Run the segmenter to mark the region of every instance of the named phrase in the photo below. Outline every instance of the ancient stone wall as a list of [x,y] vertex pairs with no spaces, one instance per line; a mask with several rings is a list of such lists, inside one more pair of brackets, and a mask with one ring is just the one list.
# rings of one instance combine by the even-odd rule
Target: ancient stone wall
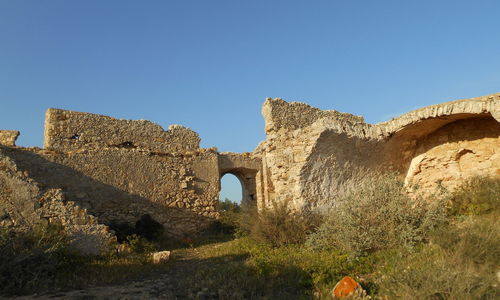
[[265,121],[267,139],[257,147],[255,152],[261,157],[263,165],[262,170],[263,175],[259,183],[258,198],[264,203],[270,204],[274,201],[283,201],[289,203],[291,207],[300,210],[321,201],[326,200],[335,189],[338,184],[344,180],[344,170],[355,165],[370,165],[372,153],[369,143],[365,143],[370,126],[364,123],[361,117],[335,111],[322,111],[305,104],[296,102],[288,103],[280,99],[267,99],[262,110]]
[[451,189],[468,177],[478,175],[500,175],[500,94],[440,104],[413,111],[387,122],[373,125],[365,123],[361,117],[335,111],[323,111],[302,103],[288,103],[280,99],[267,99],[262,110],[265,121],[266,138],[253,153],[219,153],[214,149],[199,149],[200,137],[189,128],[173,125],[166,131],[156,124],[146,121],[121,120],[98,115],[49,108],[46,114],[45,133],[45,149],[14,147],[17,131],[0,131],[1,152],[0,157],[0,204],[5,216],[3,223],[37,222],[46,219],[56,219],[84,235],[99,237],[104,228],[96,223],[109,224],[124,222],[132,225],[144,215],[148,214],[163,225],[168,236],[183,237],[198,233],[218,217],[217,207],[221,177],[228,173],[235,174],[243,185],[243,201],[264,207],[276,201],[288,203],[291,209],[298,211],[313,209],[335,200],[349,184],[364,176],[363,170],[397,170],[409,185],[417,185],[430,190],[439,186]]
[[22,162],[37,161],[33,163],[20,163],[27,169],[31,169],[40,180],[51,186],[60,187],[75,201],[79,203],[106,224],[126,221],[132,225],[144,214],[148,214],[164,225],[167,235],[180,237],[194,234],[218,217],[216,206],[218,199],[219,186],[218,153],[212,149],[199,149],[200,138],[193,130],[177,125],[172,125],[166,132],[159,125],[146,121],[121,120],[99,115],[55,109],[49,109],[46,114],[45,131],[45,150],[31,149],[27,151],[13,150],[13,154]]
[[499,172],[497,148],[499,149],[500,94],[450,102],[428,107],[413,111],[387,122],[373,125],[364,123],[363,118],[333,111],[322,111],[302,103],[288,103],[280,99],[267,99],[263,107],[263,113],[267,138],[254,152],[262,158],[262,175],[257,182],[258,198],[268,204],[274,201],[283,201],[289,203],[291,208],[298,210],[310,209],[334,200],[347,184],[363,174],[360,170],[378,169],[399,171],[408,183],[430,188],[442,184],[451,189],[466,178],[475,175],[493,175]]
[[166,233],[171,236],[180,236],[193,234],[207,226],[210,221],[217,217],[218,183],[217,155],[214,151],[201,149],[187,154],[156,154],[135,149],[108,148],[68,152],[61,152],[52,150],[11,148],[5,151],[17,164],[20,169],[27,172],[44,186],[63,189],[68,198],[87,210],[105,224],[127,222],[132,226],[146,213],[164,225]]
[[433,190],[438,186],[452,191],[464,178],[475,176],[500,176],[500,123],[491,117],[484,116],[459,120],[446,125],[423,138],[417,141],[415,153],[407,172],[406,179],[407,184],[416,185],[426,190]]
[[72,246],[84,254],[95,255],[104,253],[116,239],[106,226],[100,224],[97,218],[88,214],[86,209],[82,208],[72,201],[68,201],[62,190],[51,188],[37,182],[32,178],[28,176],[28,172],[20,170],[14,161],[5,154],[6,148],[0,147],[0,226],[11,227],[17,230],[33,228],[42,223],[59,224],[65,227],[71,241]]
[[[128,223],[132,228],[142,216],[147,214],[164,226],[165,235],[179,238],[197,234],[218,217],[217,207],[220,175],[218,153],[213,149],[199,149],[199,135],[188,128],[177,125],[172,126],[165,132],[159,125],[146,121],[121,120],[99,115],[54,109],[49,109],[46,114],[45,131],[45,149],[14,147],[3,147],[4,156],[14,163],[19,171],[28,175],[45,189],[61,191],[65,198],[76,207],[85,211],[101,223],[107,225]],[[16,202],[9,211],[15,210],[23,202]],[[60,217],[61,213],[54,211],[54,214]],[[33,216],[25,220],[36,220]]]
[[195,150],[199,148],[200,139],[197,133],[188,128],[178,125],[171,125],[167,131],[164,131],[162,127],[154,123],[143,120],[129,120],[117,119],[101,115],[56,109],[48,109],[46,113],[45,124],[45,131],[44,148],[54,150],[67,151],[79,149],[91,149],[109,147],[136,148],[166,153],[190,151]]

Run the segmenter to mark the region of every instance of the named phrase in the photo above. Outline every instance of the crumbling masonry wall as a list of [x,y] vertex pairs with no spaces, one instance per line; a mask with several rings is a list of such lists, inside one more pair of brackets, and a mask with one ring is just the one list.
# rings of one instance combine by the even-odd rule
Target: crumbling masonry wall
[[200,138],[197,133],[188,128],[178,125],[171,125],[166,132],[162,127],[149,121],[141,120],[123,120],[101,115],[56,109],[51,108],[46,111],[45,126],[44,148],[65,151],[84,149],[92,149],[110,147],[134,148],[165,153],[191,151],[199,149]]
[[[199,149],[200,138],[197,133],[188,128],[177,125],[172,126],[165,132],[159,125],[146,121],[120,120],[105,116],[55,109],[49,109],[46,114],[45,133],[45,149],[40,151],[30,151],[41,160],[25,168],[33,170],[41,180],[52,186],[59,186],[73,199],[106,224],[123,221],[133,224],[144,214],[148,214],[164,225],[167,234],[171,236],[181,236],[194,234],[218,216],[217,210],[219,173],[217,152],[212,149]],[[44,163],[51,167],[38,168]],[[29,159],[18,159],[22,161],[34,161]],[[16,155],[23,156],[23,152]]]
[[334,111],[323,111],[305,104],[296,102],[288,103],[280,99],[267,99],[263,106],[262,112],[265,120],[266,140],[259,145],[254,153],[262,158],[262,175],[257,183],[258,198],[265,206],[274,201],[288,202],[294,210],[310,209],[332,201],[342,192],[346,183],[363,175],[356,173],[356,169],[380,169],[400,171],[408,185],[418,185],[429,191],[439,186],[451,190],[468,177],[477,175],[492,176],[500,175],[500,93],[487,96],[439,104],[410,112],[390,121],[374,125],[365,123],[361,117]]
[[[17,173],[30,177],[16,179],[19,185],[29,186],[32,181],[44,191],[56,191],[53,203],[58,203],[60,207],[70,207],[79,215],[89,216],[88,223],[109,225],[127,223],[132,227],[145,213],[163,225],[166,236],[180,238],[195,235],[218,218],[217,205],[219,199],[220,179],[225,173],[233,173],[241,180],[244,193],[244,201],[251,203],[256,203],[256,178],[260,168],[260,159],[249,153],[219,153],[214,149],[199,149],[200,137],[189,128],[173,124],[166,132],[159,125],[143,120],[122,120],[100,115],[49,108],[46,113],[44,149],[15,147],[15,140],[19,133],[11,131],[1,131],[2,154],[15,168]],[[52,217],[47,218],[41,213],[35,214],[32,208],[41,196],[39,191],[21,196],[17,195],[8,196],[6,191],[14,191],[16,187],[4,184],[0,187],[6,193],[1,199],[3,213],[13,226],[28,222],[75,219],[63,216],[68,214],[54,207]],[[11,198],[18,199],[7,206]],[[87,223],[78,219],[76,223]],[[45,205],[46,209],[54,205]]]
[[163,225],[167,236],[184,237],[198,233],[218,217],[217,207],[221,177],[228,173],[235,174],[243,185],[243,202],[265,207],[276,201],[286,202],[295,211],[314,209],[334,200],[350,182],[363,175],[355,170],[380,169],[398,171],[408,184],[431,190],[439,186],[451,189],[468,177],[477,175],[500,176],[500,93],[487,96],[445,103],[416,110],[384,123],[367,125],[361,117],[335,111],[323,111],[306,104],[268,98],[262,108],[267,139],[259,145],[253,153],[219,153],[214,149],[201,149],[199,135],[187,127],[172,125],[166,131],[159,125],[146,121],[121,120],[99,115],[50,108],[46,113],[44,149],[15,147],[18,131],[0,131],[0,221],[2,226],[29,226],[38,222],[60,222],[75,236],[80,236],[82,251],[95,253],[110,240],[111,233],[105,225],[124,222],[132,225],[146,213]]
[[[217,206],[219,191],[219,156],[215,149],[199,149],[199,135],[187,127],[172,125],[166,132],[157,124],[146,121],[121,120],[99,115],[55,109],[50,109],[46,112],[44,149],[14,147],[15,137],[3,142],[3,156],[16,167],[16,172],[30,177],[17,178],[20,185],[31,180],[44,191],[57,191],[58,198],[50,203],[65,203],[63,207],[71,207],[80,214],[88,215],[92,222],[76,221],[81,223],[110,224],[127,223],[132,227],[143,215],[148,214],[163,225],[167,236],[178,238],[195,235],[205,228],[218,217]],[[61,209],[52,209],[53,216],[47,219],[40,213],[27,213],[40,196],[35,197],[33,193],[22,197],[2,195],[5,219],[9,218],[11,226],[25,222],[35,223],[44,218],[48,221],[66,219]],[[2,185],[2,190],[15,190],[17,186],[10,188]],[[16,202],[6,205],[9,198],[16,198]]]
[[212,219],[217,217],[216,204],[218,197],[218,189],[217,154],[209,150],[200,150],[187,154],[155,154],[134,149],[98,149],[70,152],[62,152],[51,150],[10,148],[4,152],[19,165],[17,166],[46,187],[62,189],[67,197],[99,219],[101,223],[108,224],[125,222],[133,226],[142,215],[148,214],[164,225],[166,233],[170,236],[179,237],[193,234],[206,226]]
[[314,206],[322,199],[328,198],[338,187],[344,179],[344,170],[357,165],[368,165],[373,161],[370,143],[366,143],[369,125],[364,123],[361,117],[335,111],[322,111],[303,103],[296,102],[288,103],[280,99],[267,99],[263,106],[262,112],[265,120],[265,127],[267,139],[257,147],[256,152],[262,159],[263,182],[259,183],[258,198],[264,206],[274,201],[283,201],[298,209],[307,206]]
[[93,216],[88,214],[86,210],[80,207],[74,201],[68,201],[62,190],[48,187],[33,180],[27,173],[20,170],[14,161],[5,154],[6,148],[0,145],[0,226],[11,227],[21,230],[34,227],[42,223],[60,224],[64,226],[71,240],[71,245],[83,254],[96,255],[106,251],[112,243],[116,240],[113,234],[109,232],[108,227],[98,223],[97,219]]

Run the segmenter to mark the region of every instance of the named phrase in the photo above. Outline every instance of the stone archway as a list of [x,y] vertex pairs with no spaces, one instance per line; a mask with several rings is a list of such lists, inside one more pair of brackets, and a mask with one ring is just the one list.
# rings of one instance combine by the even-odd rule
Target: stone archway
[[[219,181],[225,174],[232,174],[240,181],[242,188],[242,199],[241,204],[250,204],[257,205],[257,201],[256,178],[261,166],[260,159],[255,157],[248,153],[238,154],[240,153],[219,153]],[[219,185],[219,191],[220,189],[220,183]]]

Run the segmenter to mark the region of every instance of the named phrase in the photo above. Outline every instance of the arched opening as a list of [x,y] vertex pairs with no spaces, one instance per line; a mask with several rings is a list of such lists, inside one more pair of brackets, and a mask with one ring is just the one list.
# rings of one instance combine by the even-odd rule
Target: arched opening
[[500,143],[500,123],[488,115],[481,115],[468,118],[458,119],[439,128],[417,140],[406,174],[405,184],[418,186],[422,189],[432,191],[439,187],[443,187],[449,191],[455,190],[464,179],[479,176],[493,177],[499,174],[500,166],[500,158],[493,149],[499,149]]
[[239,178],[235,175],[231,173],[226,173],[221,177],[220,182],[220,189],[219,198],[220,202],[228,200],[240,204],[242,203],[244,192],[244,188]]

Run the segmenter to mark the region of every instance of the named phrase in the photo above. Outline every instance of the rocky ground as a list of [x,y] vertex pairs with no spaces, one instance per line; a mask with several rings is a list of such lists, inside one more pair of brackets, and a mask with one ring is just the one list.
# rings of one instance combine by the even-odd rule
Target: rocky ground
[[196,259],[197,249],[183,249],[172,253],[173,259],[167,263],[169,266],[166,271],[156,274],[151,274],[150,278],[138,281],[132,281],[118,285],[97,287],[77,290],[64,290],[47,292],[14,298],[4,298],[0,297],[0,299],[67,299],[76,300],[99,299],[121,299],[125,300],[146,299],[239,299],[244,298],[243,295],[234,295],[226,293],[224,290],[211,291],[207,288],[197,289],[190,289],[180,285],[179,281],[191,272],[196,272],[198,265],[204,262]]

